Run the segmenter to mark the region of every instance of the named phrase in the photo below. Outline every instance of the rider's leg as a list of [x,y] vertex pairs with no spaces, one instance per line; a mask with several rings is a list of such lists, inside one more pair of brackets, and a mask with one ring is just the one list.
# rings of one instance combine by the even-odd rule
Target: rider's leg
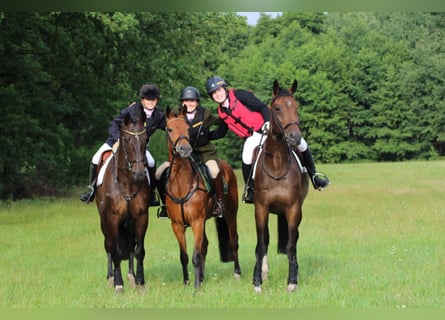
[[323,174],[317,172],[314,160],[311,153],[306,141],[302,137],[302,143],[298,147],[302,155],[304,164],[307,169],[309,176],[314,188],[320,191],[327,187],[330,183],[329,179]]
[[218,166],[217,162],[214,160],[210,160],[206,162],[206,163],[212,178],[215,191],[216,201],[213,210],[213,215],[217,217],[222,217],[225,209],[224,198],[224,188],[222,176],[222,173]]
[[161,201],[160,207],[158,211],[157,215],[159,219],[168,219],[168,215],[165,204],[166,202],[166,185],[167,181],[168,171],[169,162],[164,162],[156,171],[155,180],[156,178],[156,185]]

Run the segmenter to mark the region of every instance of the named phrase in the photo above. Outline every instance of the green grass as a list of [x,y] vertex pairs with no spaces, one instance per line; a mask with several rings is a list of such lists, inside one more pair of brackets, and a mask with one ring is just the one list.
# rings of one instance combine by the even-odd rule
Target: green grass
[[[106,282],[106,258],[95,204],[83,205],[77,197],[4,203],[0,205],[0,308],[45,308],[52,307],[97,308],[121,307],[130,308],[325,308],[445,308],[445,196],[445,160],[428,162],[378,163],[320,165],[319,169],[332,179],[332,185],[321,193],[311,189],[304,205],[304,213],[298,245],[300,272],[299,289],[294,293],[286,293],[287,257],[276,253],[276,218],[270,216],[271,244],[269,252],[270,277],[263,285],[263,294],[255,294],[251,282],[254,263],[255,229],[252,205],[240,204],[239,219],[241,281],[233,280],[233,264],[219,262],[214,220],[207,221],[207,230],[210,243],[206,267],[206,280],[201,290],[197,291],[192,286],[183,288],[178,248],[169,221],[156,219],[156,208],[150,209],[150,222],[146,240],[146,287],[143,291],[126,286],[124,295],[116,295]],[[191,257],[191,230],[187,230]],[[127,262],[123,262],[123,271],[127,271]],[[241,173],[236,172],[241,182]]]

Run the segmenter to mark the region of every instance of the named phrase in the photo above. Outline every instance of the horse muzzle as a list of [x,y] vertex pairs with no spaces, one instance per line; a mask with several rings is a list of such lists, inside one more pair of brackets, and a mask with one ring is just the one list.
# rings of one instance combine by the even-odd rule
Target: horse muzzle
[[180,144],[182,145],[177,145],[175,149],[175,154],[179,155],[179,157],[183,158],[187,158],[191,156],[193,149],[190,145],[186,144]]
[[301,140],[302,137],[301,132],[292,131],[292,132],[286,134],[286,137],[285,137],[288,144],[293,148],[295,148],[300,144]]

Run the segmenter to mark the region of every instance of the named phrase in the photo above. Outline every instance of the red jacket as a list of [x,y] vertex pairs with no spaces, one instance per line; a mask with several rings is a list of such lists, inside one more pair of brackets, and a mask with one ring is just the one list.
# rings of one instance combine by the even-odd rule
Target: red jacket
[[[220,105],[218,109],[218,113],[220,117],[228,126],[228,128],[241,138],[246,138],[251,136],[254,131],[259,131],[264,123],[270,119],[263,119],[265,118],[261,112],[252,110],[247,106],[240,101],[235,95],[235,90],[233,89],[228,90],[229,98],[229,107],[225,108]],[[267,109],[266,105],[263,106]]]

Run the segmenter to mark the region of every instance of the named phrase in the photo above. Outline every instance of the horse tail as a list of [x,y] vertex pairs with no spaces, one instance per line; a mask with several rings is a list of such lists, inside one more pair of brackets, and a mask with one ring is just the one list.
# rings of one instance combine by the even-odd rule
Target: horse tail
[[215,220],[218,238],[220,256],[220,260],[223,262],[229,262],[234,260],[231,248],[230,247],[229,235],[229,231],[227,223],[225,219],[223,218],[216,218]]
[[278,230],[277,234],[278,238],[278,245],[277,252],[280,254],[286,254],[286,248],[288,241],[288,223],[286,217],[282,214],[278,214],[277,217],[277,226]]

